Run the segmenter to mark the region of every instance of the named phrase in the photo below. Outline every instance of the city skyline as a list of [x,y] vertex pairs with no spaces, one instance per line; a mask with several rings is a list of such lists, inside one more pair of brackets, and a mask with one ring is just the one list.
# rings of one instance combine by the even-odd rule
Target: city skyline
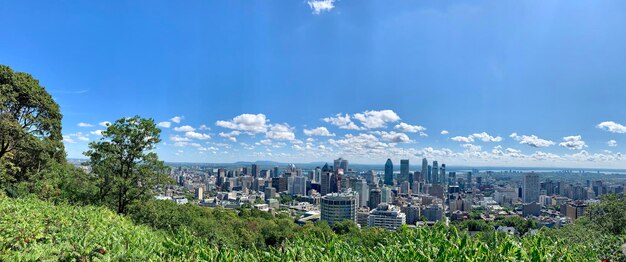
[[626,20],[618,11],[624,2],[548,4],[541,3],[451,2],[396,3],[331,1],[272,2],[252,9],[249,4],[192,2],[185,6],[158,2],[148,7],[126,4],[126,8],[113,8],[85,3],[69,6],[42,2],[31,12],[10,11],[28,8],[28,4],[16,2],[0,6],[0,23],[10,24],[0,42],[0,61],[17,71],[32,73],[62,107],[64,141],[69,158],[82,158],[88,142],[97,140],[107,121],[137,115],[153,118],[163,131],[156,151],[164,161],[215,163],[264,160],[292,163],[321,162],[343,157],[355,163],[384,165],[386,159],[408,159],[415,165],[425,158],[452,165],[605,168],[625,168],[626,109],[622,101],[626,91],[620,84],[624,82],[626,33],[620,27]]

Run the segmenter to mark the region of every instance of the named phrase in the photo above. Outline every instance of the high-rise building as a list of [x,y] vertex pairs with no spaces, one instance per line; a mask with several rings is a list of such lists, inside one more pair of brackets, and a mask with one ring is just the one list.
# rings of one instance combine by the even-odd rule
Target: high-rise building
[[204,196],[203,193],[204,189],[202,186],[195,189],[195,195],[196,199],[201,200],[205,197]]
[[332,192],[331,188],[332,184],[333,174],[328,167],[327,163],[322,170],[321,172],[320,187],[320,194],[323,196]]
[[[402,159],[400,162],[400,177],[402,178],[397,180],[402,181],[409,181],[410,184],[412,184],[413,180],[412,176],[409,173],[409,160],[407,159]],[[371,209],[375,208],[377,207],[374,207]]]
[[290,194],[295,195],[300,195],[305,196],[306,194],[306,181],[307,181],[306,177],[302,176],[294,176],[296,177],[292,177],[292,185],[290,188]]
[[264,191],[265,198],[266,202],[268,199],[275,198],[276,194],[276,189],[272,187],[266,187]]
[[257,164],[252,164],[251,169],[251,173],[252,171],[251,175],[256,178],[259,174],[259,169]]
[[438,163],[437,161],[433,161],[432,176],[432,180],[433,178],[432,184],[439,184],[439,170]]
[[431,204],[425,207],[424,208],[422,214],[427,220],[428,221],[439,221],[443,220],[443,207],[439,204]]
[[427,176],[428,172],[428,162],[426,158],[423,158],[422,163],[422,168],[421,175],[424,183],[430,183]]
[[369,215],[369,223],[368,223],[370,227],[379,227],[394,230],[406,223],[406,215],[396,206],[384,203],[378,205],[376,209],[372,210]]
[[359,179],[355,184],[354,189],[359,195],[359,201],[358,206],[361,207],[367,206],[367,205],[369,198],[369,187],[366,181],[362,179]]
[[279,171],[279,167],[277,166],[276,165],[273,169],[273,172],[272,177],[279,177],[280,175]]
[[467,172],[466,177],[466,188],[469,189],[473,188],[472,181],[472,172]]
[[357,204],[358,198],[358,193],[354,192],[348,193],[335,193],[326,195],[322,197],[321,202],[321,220],[327,221],[328,225],[332,227],[335,223],[340,222],[346,220],[350,220],[356,223]]
[[539,195],[540,186],[539,183],[539,178],[538,174],[534,173],[528,173],[524,175],[522,183],[522,197],[523,203],[533,203],[538,201]]
[[447,184],[446,167],[446,165],[442,163],[439,172],[439,182],[445,184]]
[[391,160],[392,159],[387,159],[386,163],[385,164],[384,183],[386,185],[393,185],[393,164]]
[[381,203],[389,203],[389,204],[393,203],[393,195],[392,188],[390,187],[384,186],[386,187],[381,188]]
[[344,170],[344,172],[348,171],[348,160],[342,159],[344,158],[340,158],[335,160],[334,161],[334,168],[335,170],[342,169]]
[[374,209],[375,208],[381,203],[382,199],[382,193],[380,188],[377,187],[370,189],[368,206],[370,209]]

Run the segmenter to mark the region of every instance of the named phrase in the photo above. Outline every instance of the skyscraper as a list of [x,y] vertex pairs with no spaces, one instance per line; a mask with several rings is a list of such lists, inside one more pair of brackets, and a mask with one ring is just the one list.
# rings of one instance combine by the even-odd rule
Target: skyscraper
[[428,171],[428,162],[426,158],[423,158],[422,163],[422,168],[421,175],[423,180],[425,180],[422,182],[429,183],[431,182],[428,179],[428,175],[427,177]]
[[538,174],[534,173],[528,173],[524,175],[522,183],[522,197],[523,203],[533,203],[538,201],[540,188]]
[[385,164],[384,185],[393,185],[393,164],[391,160],[392,159],[387,159],[387,160]]
[[256,178],[259,174],[259,172],[258,165],[256,164],[252,164],[251,170],[252,174],[251,175]]
[[[413,178],[409,173],[409,161],[408,159],[404,159],[399,163],[401,164],[400,171],[400,176],[402,181],[406,181],[408,180],[411,185],[412,183]],[[376,208],[376,206],[370,208],[372,208],[372,209]]]
[[440,168],[439,174],[440,172],[440,179],[439,177],[440,183],[447,184],[447,180],[446,173],[445,168],[446,170],[446,165],[444,164],[442,164]]
[[369,199],[368,205],[370,209],[374,209],[381,203],[382,199],[382,193],[380,188],[376,187],[370,190]]
[[342,158],[341,158],[334,160],[334,168],[336,172],[339,169],[343,169],[345,173],[347,170],[348,172],[348,161]]
[[439,184],[439,172],[438,161],[433,161],[432,176],[432,184]]

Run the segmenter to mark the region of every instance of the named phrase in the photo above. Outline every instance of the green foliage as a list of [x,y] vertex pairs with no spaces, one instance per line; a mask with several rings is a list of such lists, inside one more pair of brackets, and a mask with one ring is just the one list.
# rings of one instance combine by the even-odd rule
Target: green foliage
[[153,189],[155,185],[168,183],[168,178],[164,173],[165,167],[162,161],[159,161],[157,154],[149,151],[154,149],[155,144],[160,142],[160,131],[152,119],[146,119],[137,116],[130,118],[123,118],[108,126],[102,133],[101,141],[89,143],[90,150],[84,154],[90,158],[90,164],[94,173],[98,188],[98,199],[119,213],[126,213],[127,206],[135,202],[149,199],[153,194]]
[[0,65],[0,187],[3,183],[5,188],[14,187],[16,182],[32,182],[36,180],[32,175],[38,173],[54,162],[65,163],[65,153],[62,141],[61,124],[62,117],[58,105],[39,83],[40,82],[27,73],[15,72],[8,66]]
[[[137,226],[127,218],[119,216],[105,208],[89,207],[77,207],[66,204],[55,205],[35,199],[13,199],[0,196],[0,261],[37,261],[41,260],[84,261],[555,261],[594,261],[608,254],[617,254],[613,248],[619,239],[613,238],[606,250],[597,245],[591,246],[574,238],[565,241],[562,237],[565,233],[580,234],[587,232],[585,227],[574,228],[572,233],[547,229],[536,235],[521,238],[504,234],[496,234],[488,241],[483,241],[480,235],[472,237],[465,231],[439,224],[432,228],[401,228],[396,231],[377,231],[381,229],[351,231],[343,236],[335,234],[321,222],[320,226],[305,225],[301,233],[263,249],[253,246],[245,248],[233,248],[215,243],[198,235],[182,224],[188,222],[183,216],[200,216],[196,212],[210,212],[212,217],[220,222],[245,218],[246,223],[256,222],[263,215],[250,211],[240,217],[231,211],[220,209],[199,209],[183,205],[187,212],[177,218],[181,224],[176,231],[154,230],[146,226]],[[162,212],[152,212],[164,220],[165,211],[174,211],[175,207],[155,203],[154,208],[170,208]],[[353,234],[377,238],[377,243],[355,240]],[[279,223],[268,231],[274,231],[285,225]],[[241,231],[248,231],[253,227],[246,227]],[[218,230],[223,224],[210,229]],[[616,262],[621,258],[614,256]],[[155,223],[159,221],[149,218]]]
[[626,234],[626,198],[617,196],[616,194],[603,195],[600,202],[593,204],[588,207],[588,213],[590,216],[592,221],[594,222],[592,226],[596,227],[600,230],[615,235]]

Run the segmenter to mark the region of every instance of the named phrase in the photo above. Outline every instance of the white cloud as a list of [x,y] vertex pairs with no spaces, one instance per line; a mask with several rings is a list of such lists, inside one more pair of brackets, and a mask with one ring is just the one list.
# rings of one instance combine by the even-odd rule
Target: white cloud
[[81,122],[77,124],[79,125],[77,126],[82,127],[93,127],[93,125],[88,123]]
[[611,121],[606,121],[597,125],[597,129],[598,128],[614,133],[626,133],[626,126],[624,126],[615,122]]
[[420,132],[419,135],[421,137],[429,137],[427,136],[429,135],[424,132]]
[[76,133],[68,134],[64,134],[63,137],[63,141],[67,143],[72,143],[72,144],[77,142],[77,140],[84,141],[89,141],[88,135],[81,133],[83,132],[78,132]]
[[199,128],[199,130],[211,130],[210,127],[206,126],[208,125],[202,124]]
[[102,121],[104,122],[100,122],[99,125],[104,127],[108,127],[110,124],[111,126],[111,122],[107,121]]
[[185,133],[185,136],[190,138],[195,139],[205,140],[210,139],[210,135],[196,132],[190,131],[189,131]]
[[289,125],[285,124],[274,124],[276,125],[271,125],[268,132],[266,132],[266,137],[270,139],[279,140],[293,140],[295,139],[295,135],[292,128]]
[[474,139],[478,139],[484,142],[500,142],[502,141],[502,137],[498,136],[494,137],[485,132],[481,132],[483,133],[475,133],[470,136]]
[[576,135],[578,136],[571,136],[563,137],[564,142],[561,142],[559,145],[563,147],[567,148],[571,150],[580,150],[586,147],[587,147],[586,143],[583,141],[581,135]]
[[157,125],[158,127],[169,128],[171,127],[171,122],[165,121],[161,122],[160,121]]
[[310,0],[307,2],[314,14],[318,15],[323,12],[332,10],[335,6],[334,5],[335,0]]
[[555,144],[555,142],[548,140],[542,139],[534,135],[529,136],[525,135],[520,136],[516,133],[511,133],[510,137],[517,141],[519,141],[520,144],[524,144],[537,148],[547,147],[551,146]]
[[352,122],[351,118],[349,114],[345,114],[343,117],[341,113],[339,114],[338,114],[334,117],[328,117],[323,119],[323,121],[327,122],[340,128],[341,129],[356,130],[360,130],[365,129],[358,126],[353,122]]
[[398,133],[393,131],[389,132],[381,131],[383,132],[378,132],[376,133],[380,134],[382,140],[385,141],[397,143],[406,143],[411,142],[410,138],[404,133]]
[[170,120],[175,123],[179,124],[181,121],[183,117],[181,116],[176,116],[170,119]]
[[386,127],[387,123],[395,122],[400,120],[400,117],[392,110],[384,110],[378,111],[372,110],[370,111],[366,111],[362,113],[354,114],[354,118],[360,121],[363,126],[368,129],[382,128]]
[[443,130],[439,133],[442,135],[446,135],[449,134],[449,131],[445,130]]
[[477,145],[471,144],[462,144],[464,145],[460,145],[468,151],[471,152],[480,152],[482,149],[482,147]]
[[401,123],[396,125],[394,128],[402,132],[414,133],[421,132],[425,131],[426,129],[425,127],[417,125],[412,125],[402,122]]
[[316,127],[318,128],[310,129],[304,129],[303,131],[305,135],[310,136],[335,136],[335,134],[334,133],[330,133],[326,127]]
[[545,160],[557,160],[561,159],[561,157],[557,155],[552,153],[548,153],[540,151],[538,151],[534,153],[529,157],[531,158],[542,161]]
[[618,145],[616,140],[609,140],[607,143],[608,146],[611,147],[616,147]]
[[186,126],[176,127],[174,129],[175,131],[182,132],[191,132],[195,131],[195,128],[192,127],[188,125],[184,125]]
[[451,140],[458,142],[469,143],[474,142],[474,139],[470,136],[466,137],[462,136],[456,136],[451,138]]
[[242,133],[236,130],[234,130],[232,131],[227,133],[221,132],[219,134],[220,137],[222,137],[226,138],[232,142],[237,142],[237,138],[235,138],[241,134]]
[[170,141],[175,142],[187,142],[192,140],[186,137],[181,137],[177,135],[176,136],[172,136],[170,137]]
[[95,135],[101,136],[103,131],[105,130],[94,130],[96,131],[91,131],[90,134]]
[[224,121],[221,120],[216,122],[216,125],[224,128],[233,129],[253,134],[259,133],[266,132],[267,128],[266,122],[267,122],[266,116],[263,114],[243,114],[233,118],[232,120]]

